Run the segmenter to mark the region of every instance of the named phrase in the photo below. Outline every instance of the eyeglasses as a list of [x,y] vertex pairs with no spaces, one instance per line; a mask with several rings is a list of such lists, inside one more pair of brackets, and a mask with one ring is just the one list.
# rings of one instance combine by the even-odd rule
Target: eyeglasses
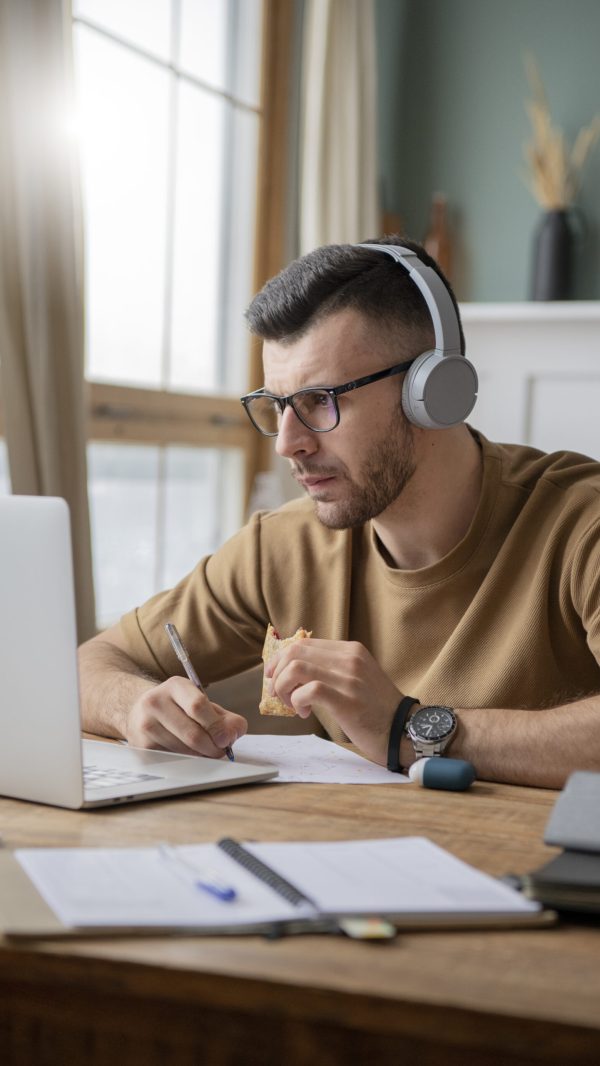
[[328,432],[336,428],[340,421],[338,396],[377,381],[408,370],[414,360],[411,359],[381,371],[357,379],[336,387],[311,387],[300,390],[288,396],[276,396],[262,389],[257,390],[241,398],[241,402],[255,428],[264,436],[277,436],[285,408],[289,405],[303,425],[313,432],[322,433]]

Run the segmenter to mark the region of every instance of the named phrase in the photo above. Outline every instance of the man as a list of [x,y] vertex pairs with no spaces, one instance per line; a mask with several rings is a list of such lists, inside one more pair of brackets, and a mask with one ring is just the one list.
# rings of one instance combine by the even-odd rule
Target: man
[[[313,712],[334,740],[348,738],[373,761],[406,768],[425,749],[471,760],[480,778],[558,788],[573,769],[600,769],[600,464],[568,452],[547,456],[531,448],[491,444],[465,424],[433,430],[409,422],[402,399],[406,365],[435,344],[432,317],[420,290],[402,267],[376,248],[333,246],[317,250],[287,268],[258,294],[246,314],[252,331],[263,339],[264,391],[244,401],[258,429],[276,435],[276,447],[309,497],[252,518],[248,525],[172,590],[158,596],[82,647],[80,654],[85,728],[126,739],[133,744],[217,757],[246,730],[245,720],[208,701],[181,673],[163,628],[167,620],[177,624],[201,678],[208,684],[258,663],[268,620],[285,637],[302,625],[314,635],[283,650],[267,667],[273,693],[304,718]],[[453,722],[446,744],[430,747],[399,730],[408,711],[415,724],[421,706],[430,704],[424,737],[434,735],[440,716]],[[419,246],[404,240],[399,243],[441,274]]]

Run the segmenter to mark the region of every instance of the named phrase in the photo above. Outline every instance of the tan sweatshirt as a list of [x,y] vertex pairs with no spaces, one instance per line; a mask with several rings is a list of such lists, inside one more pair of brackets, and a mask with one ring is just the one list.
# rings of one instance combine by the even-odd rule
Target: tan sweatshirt
[[[197,671],[207,684],[259,663],[268,620],[284,636],[303,626],[320,638],[361,641],[401,691],[425,702],[461,707],[544,708],[600,691],[600,463],[573,453],[544,454],[526,446],[492,444],[478,434],[483,449],[484,473],[480,503],[466,536],[449,554],[432,566],[414,571],[393,569],[383,559],[371,523],[356,531],[331,531],[317,522],[310,499],[295,501],[275,511],[257,514],[215,554],[202,560],[182,582],[123,617],[120,624],[131,656],[144,670],[161,679],[182,671],[162,627],[165,621],[174,621],[188,646]],[[335,739],[342,738],[338,726],[323,719],[323,724]]]

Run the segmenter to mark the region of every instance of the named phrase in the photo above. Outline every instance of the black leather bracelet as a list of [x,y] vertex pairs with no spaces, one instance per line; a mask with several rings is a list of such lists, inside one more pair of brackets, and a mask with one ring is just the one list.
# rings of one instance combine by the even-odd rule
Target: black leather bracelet
[[413,705],[420,701],[416,698],[405,696],[401,701],[397,708],[393,718],[390,730],[388,746],[387,765],[387,769],[392,772],[401,773],[403,768],[400,765],[400,744],[406,721],[409,713]]

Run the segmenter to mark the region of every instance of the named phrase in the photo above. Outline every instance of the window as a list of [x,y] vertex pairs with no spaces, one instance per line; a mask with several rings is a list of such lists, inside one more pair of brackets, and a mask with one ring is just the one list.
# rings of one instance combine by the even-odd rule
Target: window
[[176,583],[197,560],[214,549],[227,529],[236,528],[239,523],[238,497],[219,491],[223,484],[239,485],[242,479],[241,452],[231,449],[146,446],[130,444],[126,447],[110,442],[92,442],[88,449],[89,492],[92,527],[96,534],[94,563],[98,619],[108,622],[118,616],[124,608],[139,603],[148,596],[148,590],[168,587]]
[[74,38],[86,253],[87,375],[91,383],[90,441],[88,455],[93,548],[99,625],[107,625],[132,605],[179,578],[240,525],[255,441],[237,398],[248,386],[248,340],[242,313],[252,295],[257,161],[261,117],[260,98],[262,0],[74,0]]

